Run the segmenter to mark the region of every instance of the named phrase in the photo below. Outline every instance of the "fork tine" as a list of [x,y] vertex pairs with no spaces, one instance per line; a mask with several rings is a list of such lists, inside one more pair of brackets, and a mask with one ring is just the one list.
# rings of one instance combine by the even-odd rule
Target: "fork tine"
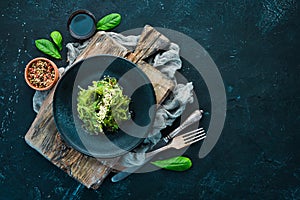
[[198,138],[206,135],[206,133],[201,133],[203,134],[196,134],[192,137],[191,137],[184,139],[184,142],[188,142],[192,140],[194,140]]
[[183,140],[186,140],[191,139],[189,138],[196,136],[194,135],[198,135],[202,133],[205,135],[206,134],[204,130],[199,130],[201,131],[194,132],[190,134],[185,134],[181,136],[185,139]]
[[190,143],[189,142],[197,139],[201,137],[206,135],[206,133],[201,133],[203,134],[197,133],[199,134],[194,134],[194,136],[192,137],[187,138],[189,139],[184,139],[185,144],[186,143]]
[[183,134],[182,136],[184,136],[194,133],[198,131],[204,130],[202,127],[197,129],[196,129]]
[[206,138],[206,134],[205,136],[199,138],[195,140],[190,140],[189,142],[185,142],[185,144],[190,145],[203,139]]

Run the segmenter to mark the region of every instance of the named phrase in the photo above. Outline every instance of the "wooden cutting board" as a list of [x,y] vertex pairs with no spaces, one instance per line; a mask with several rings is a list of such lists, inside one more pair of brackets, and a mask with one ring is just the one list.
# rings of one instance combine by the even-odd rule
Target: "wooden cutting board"
[[[62,140],[56,128],[53,116],[52,107],[53,94],[56,88],[52,89],[41,107],[39,112],[25,136],[25,140],[31,147],[35,149],[46,158],[55,165],[77,180],[88,188],[97,189],[101,184],[105,178],[111,171],[111,167],[118,163],[119,158],[107,159],[98,159],[84,155],[70,147]],[[160,103],[165,99],[169,92],[173,89],[174,85],[172,81],[159,71],[146,62],[145,59],[157,53],[158,51],[167,49],[171,42],[163,35],[150,26],[146,25],[142,32],[137,46],[134,52],[130,51],[103,32],[98,32],[91,40],[91,41],[84,51],[77,57],[76,62],[85,58],[101,54],[109,54],[125,58],[137,64],[140,68],[147,75],[154,87],[157,102]]]

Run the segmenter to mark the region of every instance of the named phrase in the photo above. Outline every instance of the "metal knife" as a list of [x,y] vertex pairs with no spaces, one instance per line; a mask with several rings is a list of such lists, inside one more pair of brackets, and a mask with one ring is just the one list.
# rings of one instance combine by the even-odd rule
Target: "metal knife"
[[[197,110],[193,112],[182,124],[169,134],[161,139],[154,147],[153,150],[157,149],[164,146],[169,143],[169,141],[173,138],[180,132],[184,129],[198,121],[202,118],[202,115],[203,111],[201,110]],[[139,169],[144,165],[142,163],[141,165],[127,168],[113,176],[111,179],[112,182],[117,182],[124,179]],[[144,164],[148,162],[153,157],[150,157],[145,159]]]
[[173,139],[176,135],[189,126],[199,121],[202,117],[203,110],[196,110],[178,127],[166,136],[161,139],[152,149],[153,150],[160,148],[164,146],[169,143],[171,139]]

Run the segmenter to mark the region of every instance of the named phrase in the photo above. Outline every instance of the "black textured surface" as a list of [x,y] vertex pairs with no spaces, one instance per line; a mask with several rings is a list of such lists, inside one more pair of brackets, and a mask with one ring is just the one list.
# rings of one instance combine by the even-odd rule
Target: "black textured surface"
[[[294,0],[229,1],[209,0],[202,1],[190,0],[158,1],[151,0],[135,1],[102,1],[90,0],[80,1],[32,0],[24,1],[0,1],[1,49],[0,75],[1,79],[0,100],[0,199],[142,199],[299,199],[300,195],[299,106],[299,74],[300,64],[299,51],[300,45],[299,32],[299,3]],[[221,138],[211,153],[200,161],[197,156],[200,147],[194,144],[185,154],[193,160],[193,168],[183,173],[161,170],[151,173],[133,175],[120,183],[112,184],[108,178],[98,191],[88,190],[53,165],[25,143],[24,136],[35,116],[31,103],[34,92],[26,84],[23,77],[23,71],[27,62],[32,58],[43,55],[34,46],[34,39],[49,38],[50,31],[57,30],[62,32],[65,44],[73,40],[67,31],[66,23],[69,16],[75,9],[89,9],[98,18],[112,12],[119,12],[122,16],[122,23],[113,31],[120,32],[134,28],[142,27],[146,24],[177,30],[193,38],[207,50],[219,68],[227,90],[228,106],[226,122]],[[201,97],[201,92],[195,85],[195,90],[203,107],[209,106],[209,97]],[[183,68],[182,73],[190,80],[197,81],[192,70]],[[63,51],[63,61],[55,61],[58,66],[66,66],[66,47]]]

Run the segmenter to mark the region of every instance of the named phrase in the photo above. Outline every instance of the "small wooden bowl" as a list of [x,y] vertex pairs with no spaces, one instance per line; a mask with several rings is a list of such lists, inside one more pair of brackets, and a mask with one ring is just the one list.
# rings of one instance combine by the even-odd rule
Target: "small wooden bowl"
[[[39,91],[43,91],[51,89],[56,83],[57,82],[59,77],[59,73],[58,68],[55,63],[48,59],[43,57],[39,57],[32,59],[26,66],[24,76],[25,76],[25,80],[28,85],[32,88]],[[52,81],[46,86],[38,87],[32,84],[29,79],[29,73],[30,75],[29,68],[35,63],[39,61],[43,61],[48,62],[46,63],[51,65],[49,66],[52,66],[54,70],[54,77]],[[38,73],[39,75],[43,75],[44,74]]]

